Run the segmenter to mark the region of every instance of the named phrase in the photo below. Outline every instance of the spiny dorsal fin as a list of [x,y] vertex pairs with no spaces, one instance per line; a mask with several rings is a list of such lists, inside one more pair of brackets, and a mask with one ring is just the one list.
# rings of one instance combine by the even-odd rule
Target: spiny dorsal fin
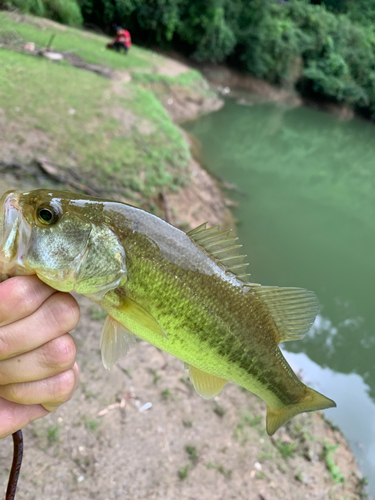
[[253,290],[254,294],[259,297],[266,306],[276,325],[278,332],[276,342],[278,343],[288,341],[301,339],[307,333],[314,322],[319,310],[319,303],[317,297],[313,292],[299,288],[289,288],[261,286],[256,286]]
[[102,334],[100,343],[102,359],[103,364],[106,369],[110,369],[129,351],[130,347],[136,343],[136,336],[125,327],[109,315],[107,315],[105,322],[103,326]]
[[236,275],[244,283],[248,281],[248,275],[245,268],[249,265],[243,261],[247,255],[239,255],[238,250],[242,245],[235,244],[238,238],[230,238],[229,235],[231,230],[220,231],[220,226],[216,226],[206,229],[206,223],[204,223],[186,234],[197,243],[218,262],[225,266],[226,269]]
[[201,370],[191,365],[189,367],[189,375],[195,389],[199,395],[205,399],[209,399],[214,397],[219,394],[226,384],[227,380],[215,376]]

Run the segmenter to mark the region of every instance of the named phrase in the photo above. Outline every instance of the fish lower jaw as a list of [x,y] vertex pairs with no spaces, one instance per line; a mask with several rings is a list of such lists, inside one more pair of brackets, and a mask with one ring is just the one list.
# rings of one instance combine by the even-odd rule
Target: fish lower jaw
[[27,275],[32,275],[36,273],[29,270],[19,263],[14,261],[8,263],[0,260],[0,283],[11,277]]

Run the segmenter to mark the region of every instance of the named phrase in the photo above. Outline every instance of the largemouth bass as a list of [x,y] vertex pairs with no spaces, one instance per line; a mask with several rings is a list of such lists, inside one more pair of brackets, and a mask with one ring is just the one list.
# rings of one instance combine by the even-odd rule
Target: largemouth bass
[[310,329],[318,311],[318,301],[314,293],[300,288],[284,288],[250,283],[236,239],[217,227],[207,229],[204,224],[186,234],[156,216],[126,204],[59,191],[37,190],[23,193],[16,191],[5,193],[0,201],[0,272],[3,279],[15,275],[36,274],[41,280],[59,291],[81,293],[101,306],[107,313],[101,340],[102,361],[105,367],[110,368],[127,352],[137,336],[168,352],[184,361],[195,389],[203,398],[211,398],[218,394],[230,379],[261,397],[267,404],[266,428],[269,436],[298,413],[336,406],[334,402],[302,383],[291,369],[278,347],[280,342],[301,338]]

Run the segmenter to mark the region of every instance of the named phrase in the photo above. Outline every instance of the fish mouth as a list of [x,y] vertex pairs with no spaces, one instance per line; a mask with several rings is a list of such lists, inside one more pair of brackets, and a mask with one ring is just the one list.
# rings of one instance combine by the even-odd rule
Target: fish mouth
[[0,200],[0,271],[4,273],[8,272],[9,265],[13,262],[18,261],[18,254],[20,249],[19,240],[19,230],[22,222],[21,211],[19,207],[20,192],[14,191],[9,191],[4,194]]
[[7,261],[12,257],[12,252],[18,231],[19,223],[19,193],[15,192],[6,192],[0,200],[0,220],[1,230],[0,245],[2,257]]

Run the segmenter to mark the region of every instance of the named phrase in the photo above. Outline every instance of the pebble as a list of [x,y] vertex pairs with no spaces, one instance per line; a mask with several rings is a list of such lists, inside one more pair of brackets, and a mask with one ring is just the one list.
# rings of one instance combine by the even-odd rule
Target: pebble
[[152,407],[152,403],[150,402],[148,402],[146,403],[139,408],[139,412],[143,412],[146,411]]

